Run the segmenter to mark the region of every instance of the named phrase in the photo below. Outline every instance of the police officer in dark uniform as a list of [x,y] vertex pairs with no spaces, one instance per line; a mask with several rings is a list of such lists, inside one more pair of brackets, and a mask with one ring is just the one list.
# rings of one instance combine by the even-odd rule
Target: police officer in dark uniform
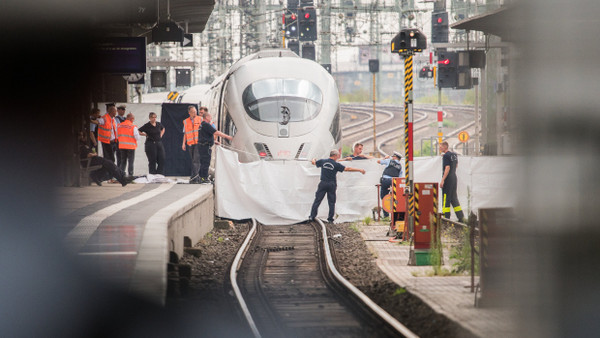
[[[376,161],[380,164],[387,165],[383,172],[380,180],[381,186],[380,195],[380,199],[383,199],[389,192],[392,182],[392,178],[398,177],[402,177],[402,165],[400,161],[401,157],[400,153],[394,151],[392,157],[386,156],[385,159]],[[388,211],[383,210],[384,217],[388,217],[389,215]]]
[[321,160],[312,159],[311,163],[321,168],[320,182],[317,189],[314,202],[311,209],[309,220],[313,221],[317,215],[318,209],[326,193],[329,207],[328,222],[333,223],[335,212],[336,195],[337,183],[336,178],[337,172],[350,171],[358,171],[365,175],[365,170],[356,168],[346,167],[338,162],[337,161],[340,157],[339,151],[335,149],[330,151],[330,157],[326,159],[319,159]]
[[458,158],[457,154],[448,150],[448,143],[444,141],[445,142],[440,143],[439,149],[441,153],[443,153],[442,165],[443,169],[443,175],[439,186],[442,188],[443,198],[443,213],[445,218],[450,218],[451,214],[451,210],[450,207],[452,206],[457,217],[460,222],[464,222],[464,215],[457,196],[457,181],[456,170],[458,162]]
[[232,137],[216,130],[211,124],[212,120],[211,114],[206,111],[203,116],[203,120],[198,134],[199,154],[200,160],[199,179],[201,184],[210,184],[211,182],[208,178],[208,173],[211,160],[212,146],[214,143],[214,136],[220,136],[231,141]]

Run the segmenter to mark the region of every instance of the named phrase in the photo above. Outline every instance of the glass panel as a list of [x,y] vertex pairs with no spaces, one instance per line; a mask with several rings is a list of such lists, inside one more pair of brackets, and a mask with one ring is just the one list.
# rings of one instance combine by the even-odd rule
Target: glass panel
[[284,107],[288,108],[290,113],[289,122],[307,121],[313,118],[319,113],[322,102],[322,94],[319,88],[311,82],[306,80],[290,79],[267,79],[253,83],[246,88],[242,96],[244,106],[247,113],[255,120],[267,122],[284,122],[287,118]]

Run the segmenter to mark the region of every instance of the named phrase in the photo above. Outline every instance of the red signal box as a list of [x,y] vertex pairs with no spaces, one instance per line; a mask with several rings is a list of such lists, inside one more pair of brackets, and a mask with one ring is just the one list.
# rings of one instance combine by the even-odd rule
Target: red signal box
[[414,249],[430,249],[432,240],[436,230],[436,221],[438,206],[438,183],[414,183],[415,215],[414,244]]

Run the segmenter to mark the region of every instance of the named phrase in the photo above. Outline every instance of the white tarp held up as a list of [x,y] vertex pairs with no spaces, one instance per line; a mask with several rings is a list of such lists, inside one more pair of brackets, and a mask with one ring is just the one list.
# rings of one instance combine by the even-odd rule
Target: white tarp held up
[[[243,219],[254,218],[264,224],[291,224],[304,221],[308,218],[320,177],[320,169],[313,165],[308,161],[260,161],[248,163],[239,163],[237,153],[217,146],[216,157],[216,165],[215,200],[217,216],[232,219]],[[483,207],[515,207],[516,196],[510,192],[515,190],[509,184],[511,176],[515,169],[518,159],[505,157],[481,157],[473,158],[460,156],[457,170],[459,199],[465,213]],[[372,214],[372,209],[377,206],[377,185],[384,167],[374,160],[342,161],[347,166],[366,169],[365,176],[358,172],[345,172],[337,174],[337,185],[336,222],[356,221]],[[414,159],[415,182],[439,182],[441,178],[441,156]],[[328,210],[327,198],[325,197],[319,209],[318,217],[326,218]]]

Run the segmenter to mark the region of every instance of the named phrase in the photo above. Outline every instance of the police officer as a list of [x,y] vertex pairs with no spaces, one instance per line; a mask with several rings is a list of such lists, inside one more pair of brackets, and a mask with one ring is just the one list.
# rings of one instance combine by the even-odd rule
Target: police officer
[[211,160],[212,147],[214,143],[215,136],[220,136],[231,141],[233,137],[216,130],[212,123],[212,117],[207,109],[204,113],[203,119],[199,133],[199,150],[200,164],[199,175],[201,184],[210,184],[211,182],[208,178],[209,167]]
[[149,114],[149,121],[138,129],[141,136],[146,136],[145,147],[145,151],[148,159],[149,173],[152,174],[159,174],[164,175],[164,166],[166,157],[164,147],[162,143],[162,138],[165,132],[165,128],[160,122],[156,121],[157,117],[157,113],[151,112]]
[[333,149],[330,153],[330,157],[326,159],[319,159],[321,160],[312,159],[311,163],[321,168],[320,182],[317,189],[309,218],[310,221],[313,221],[317,215],[318,209],[326,193],[329,207],[328,222],[333,223],[335,213],[336,193],[337,185],[336,176],[338,172],[349,171],[356,171],[365,174],[365,170],[356,168],[346,167],[338,162],[337,161],[340,157],[339,150]]
[[[392,178],[398,177],[402,177],[402,166],[400,161],[401,157],[400,153],[394,151],[392,157],[386,155],[385,159],[379,160],[377,162],[382,165],[387,165],[383,172],[380,181],[381,184],[380,197],[382,199],[388,194],[392,183]],[[388,217],[389,215],[388,211],[383,210],[384,217]]]
[[443,153],[442,165],[443,169],[443,175],[439,186],[442,188],[443,198],[443,212],[445,218],[450,218],[451,214],[451,210],[450,207],[452,206],[459,221],[464,222],[464,215],[457,196],[457,181],[456,170],[458,163],[458,158],[457,154],[448,150],[448,143],[444,140],[439,147],[440,153]]

